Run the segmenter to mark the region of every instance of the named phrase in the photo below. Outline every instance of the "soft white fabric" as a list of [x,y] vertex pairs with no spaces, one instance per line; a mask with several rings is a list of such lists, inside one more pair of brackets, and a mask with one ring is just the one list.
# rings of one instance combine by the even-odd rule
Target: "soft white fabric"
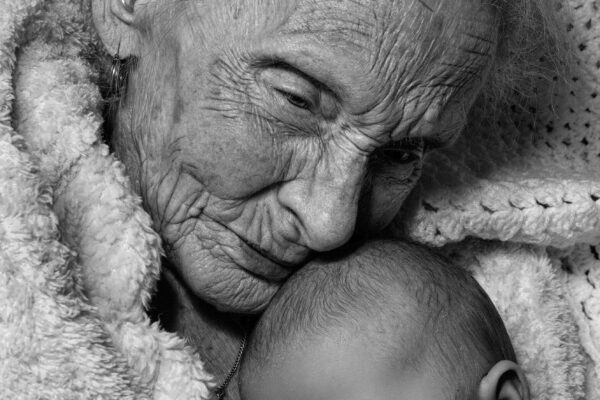
[[[92,39],[85,7],[77,0],[0,0],[0,383],[0,398],[183,398],[207,398],[212,381],[197,356],[180,339],[150,324],[144,310],[159,272],[160,242],[119,164],[99,140],[100,102],[94,71],[83,56]],[[588,384],[587,399],[598,399],[600,351],[600,263],[596,246],[600,240],[600,199],[598,108],[594,92],[598,86],[599,12],[593,1],[566,1],[562,10],[571,25],[565,31],[577,45],[583,45],[581,68],[567,93],[556,97],[556,115],[540,109],[538,124],[527,130],[504,125],[491,131],[469,130],[455,147],[431,157],[426,167],[419,207],[404,214],[398,228],[417,241],[437,246],[455,242],[444,250],[472,270],[498,306],[532,384],[535,399],[581,399]],[[480,239],[512,241],[517,243],[486,242]],[[480,238],[464,241],[469,236]]]
[[[212,378],[203,370],[203,363],[181,339],[151,324],[144,310],[158,277],[160,262],[160,240],[151,227],[151,220],[141,207],[140,200],[132,191],[122,167],[99,139],[101,101],[94,71],[82,55],[93,39],[79,1],[7,1],[0,1],[4,21],[0,21],[0,33],[9,35],[0,42],[1,105],[3,113],[0,149],[0,268],[0,383],[0,398],[51,398],[72,399],[109,398],[207,399]],[[21,44],[15,70],[15,46]],[[13,87],[17,97],[13,103]]]

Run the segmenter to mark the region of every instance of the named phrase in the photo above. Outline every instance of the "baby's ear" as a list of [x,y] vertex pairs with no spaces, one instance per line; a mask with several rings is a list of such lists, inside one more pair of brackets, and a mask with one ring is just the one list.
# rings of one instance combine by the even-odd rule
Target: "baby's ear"
[[530,400],[530,394],[528,385],[524,374],[521,368],[515,362],[505,360],[497,363],[480,382],[477,400]]

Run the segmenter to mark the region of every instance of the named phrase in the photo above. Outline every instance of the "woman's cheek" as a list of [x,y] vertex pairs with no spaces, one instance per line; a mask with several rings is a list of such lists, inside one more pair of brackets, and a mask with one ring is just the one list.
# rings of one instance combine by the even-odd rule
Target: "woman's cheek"
[[[241,199],[252,195],[275,183],[283,174],[282,170],[286,163],[285,149],[272,136],[272,129],[243,117],[233,120],[210,114],[199,117],[197,123],[191,121],[178,127],[183,138],[180,150],[183,166],[212,194],[223,199]],[[193,128],[199,126],[199,130]]]

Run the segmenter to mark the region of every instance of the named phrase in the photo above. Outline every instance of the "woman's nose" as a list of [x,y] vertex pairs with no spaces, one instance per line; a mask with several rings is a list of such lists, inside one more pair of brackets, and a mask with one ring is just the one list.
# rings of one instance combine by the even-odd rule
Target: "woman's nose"
[[363,177],[363,168],[360,161],[347,159],[347,163],[339,162],[332,168],[321,165],[307,178],[297,179],[284,183],[280,188],[278,195],[279,202],[291,212],[297,220],[304,244],[313,250],[320,252],[332,250],[345,244],[353,235],[356,222],[357,212]]

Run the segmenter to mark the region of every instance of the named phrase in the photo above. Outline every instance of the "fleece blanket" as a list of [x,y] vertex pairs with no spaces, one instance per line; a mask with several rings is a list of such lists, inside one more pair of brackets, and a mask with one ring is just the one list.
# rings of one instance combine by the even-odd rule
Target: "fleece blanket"
[[[17,399],[59,398],[64,399],[115,398],[208,399],[215,382],[200,360],[182,339],[150,323],[145,311],[160,269],[160,241],[118,161],[100,139],[102,103],[97,85],[98,77],[89,57],[94,40],[86,0],[0,0],[0,398]],[[595,1],[564,1],[565,34],[579,48],[579,62],[566,93],[556,93],[553,109],[537,109],[537,123],[522,127],[501,122],[496,130],[472,129],[451,148],[431,156],[427,163],[419,198],[397,223],[397,229],[414,240],[438,247],[472,271],[499,308],[529,379],[535,399],[600,399],[600,201],[600,137],[597,104],[600,15]]]
[[85,51],[92,39],[86,8],[78,1],[0,1],[0,163],[0,399],[144,399],[207,399],[212,381],[204,370],[202,363],[183,340],[151,324],[144,311],[158,275],[160,258],[160,240],[151,229],[151,222],[133,193],[122,168],[99,139],[101,99],[94,70],[85,58]]

